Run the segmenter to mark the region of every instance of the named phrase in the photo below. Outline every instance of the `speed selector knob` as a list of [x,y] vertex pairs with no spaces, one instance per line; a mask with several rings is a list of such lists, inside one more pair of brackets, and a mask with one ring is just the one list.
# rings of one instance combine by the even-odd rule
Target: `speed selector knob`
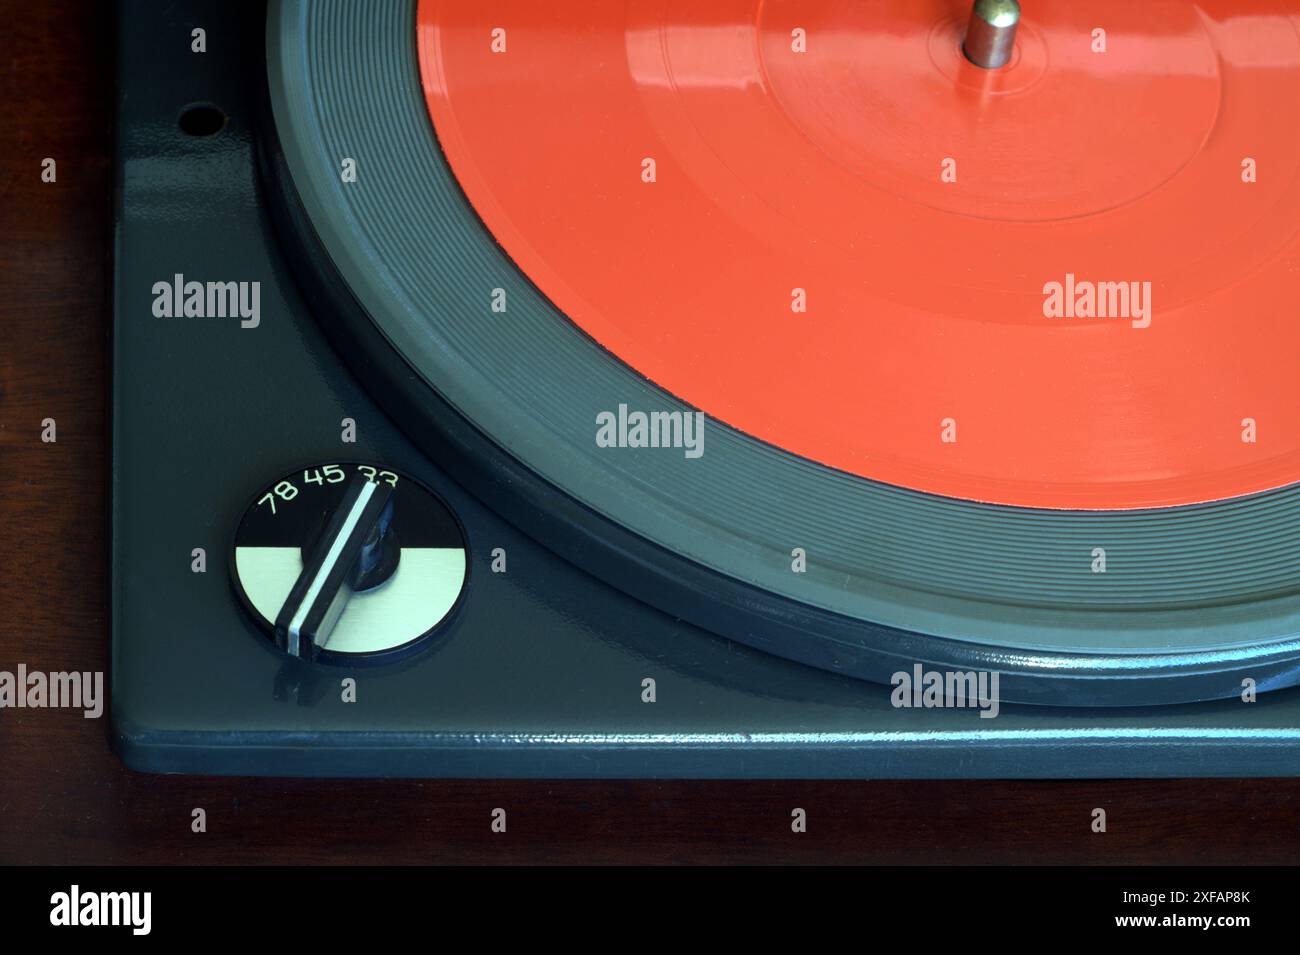
[[[400,558],[392,529],[393,485],[377,482],[358,472],[346,486],[342,500],[329,516],[322,534],[310,549],[302,570],[275,620],[274,629],[276,644],[292,656],[314,659],[319,648],[325,646],[348,600],[354,593],[382,585],[396,568]],[[382,576],[372,574],[376,567],[386,568]]]
[[234,581],[245,603],[285,653],[299,659],[337,661],[384,654],[411,647],[428,637],[454,609],[464,588],[467,566],[465,537],[461,526],[447,505],[429,489],[403,474],[365,464],[328,464],[293,472],[270,485],[249,507],[237,530],[234,551]]

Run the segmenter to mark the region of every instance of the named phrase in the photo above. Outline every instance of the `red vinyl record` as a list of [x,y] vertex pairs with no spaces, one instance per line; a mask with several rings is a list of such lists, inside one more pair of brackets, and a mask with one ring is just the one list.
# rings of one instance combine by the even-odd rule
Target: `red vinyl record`
[[638,0],[625,4],[509,2],[455,6],[422,0],[417,31],[428,112],[456,177],[487,228],[534,284],[579,327],[637,372],[715,418],[768,443],[851,474],[949,497],[1030,507],[1120,510],[1213,501],[1291,484],[1300,478],[1300,398],[1295,290],[1300,276],[1300,128],[1275,104],[1300,102],[1300,18],[1273,1],[1028,3],[1009,64],[990,71],[962,55],[969,3],[820,0]]

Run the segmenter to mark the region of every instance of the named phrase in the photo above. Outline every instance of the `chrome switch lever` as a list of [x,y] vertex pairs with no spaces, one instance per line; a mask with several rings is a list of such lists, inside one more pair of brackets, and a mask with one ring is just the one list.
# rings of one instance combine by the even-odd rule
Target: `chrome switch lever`
[[396,568],[399,551],[391,529],[393,510],[393,487],[387,482],[378,482],[358,473],[347,487],[341,502],[328,517],[319,540],[304,557],[304,566],[276,618],[274,626],[276,644],[289,655],[312,661],[325,645],[352,594],[375,587],[387,580]]

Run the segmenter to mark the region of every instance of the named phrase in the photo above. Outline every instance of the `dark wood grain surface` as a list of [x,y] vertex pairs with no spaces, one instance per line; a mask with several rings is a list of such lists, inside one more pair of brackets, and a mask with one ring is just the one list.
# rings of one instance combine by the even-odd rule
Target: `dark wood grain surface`
[[[144,776],[127,771],[108,750],[105,720],[87,720],[72,710],[0,710],[0,861],[14,863],[461,862],[668,862],[1131,863],[1214,864],[1294,862],[1300,842],[1300,780],[1046,782],[512,782],[328,781]],[[0,424],[0,669],[107,670],[106,525],[107,346],[110,327],[112,4],[2,0],[0,7]],[[493,806],[509,807],[509,833],[491,835],[487,816]],[[791,834],[789,810],[798,805],[810,813],[807,834]],[[1108,833],[1090,832],[1090,812],[1099,805],[1108,810]],[[45,156],[57,159],[57,183],[41,183],[39,166]],[[207,833],[190,832],[191,809],[207,810]],[[56,418],[58,443],[40,441],[41,420]]]

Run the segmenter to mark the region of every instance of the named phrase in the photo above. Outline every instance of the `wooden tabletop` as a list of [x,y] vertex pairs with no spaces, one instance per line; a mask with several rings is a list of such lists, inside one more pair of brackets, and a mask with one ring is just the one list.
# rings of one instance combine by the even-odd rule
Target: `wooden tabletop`
[[[127,771],[108,749],[106,720],[86,720],[78,710],[0,710],[0,863],[414,862],[654,862],[1123,863],[1218,864],[1295,862],[1300,841],[1300,780],[1040,782],[536,782],[300,780],[146,776]],[[112,4],[0,0],[0,137],[0,539],[0,670],[108,670],[106,463],[111,268]],[[492,835],[488,815],[496,805],[509,808],[508,833]],[[790,812],[796,806],[808,811],[808,833],[791,833]],[[191,812],[200,806],[207,812],[207,833],[191,832]],[[1095,806],[1107,809],[1107,833],[1090,831]],[[41,182],[42,159],[56,159],[57,182]],[[57,443],[40,440],[44,418],[57,421]]]

